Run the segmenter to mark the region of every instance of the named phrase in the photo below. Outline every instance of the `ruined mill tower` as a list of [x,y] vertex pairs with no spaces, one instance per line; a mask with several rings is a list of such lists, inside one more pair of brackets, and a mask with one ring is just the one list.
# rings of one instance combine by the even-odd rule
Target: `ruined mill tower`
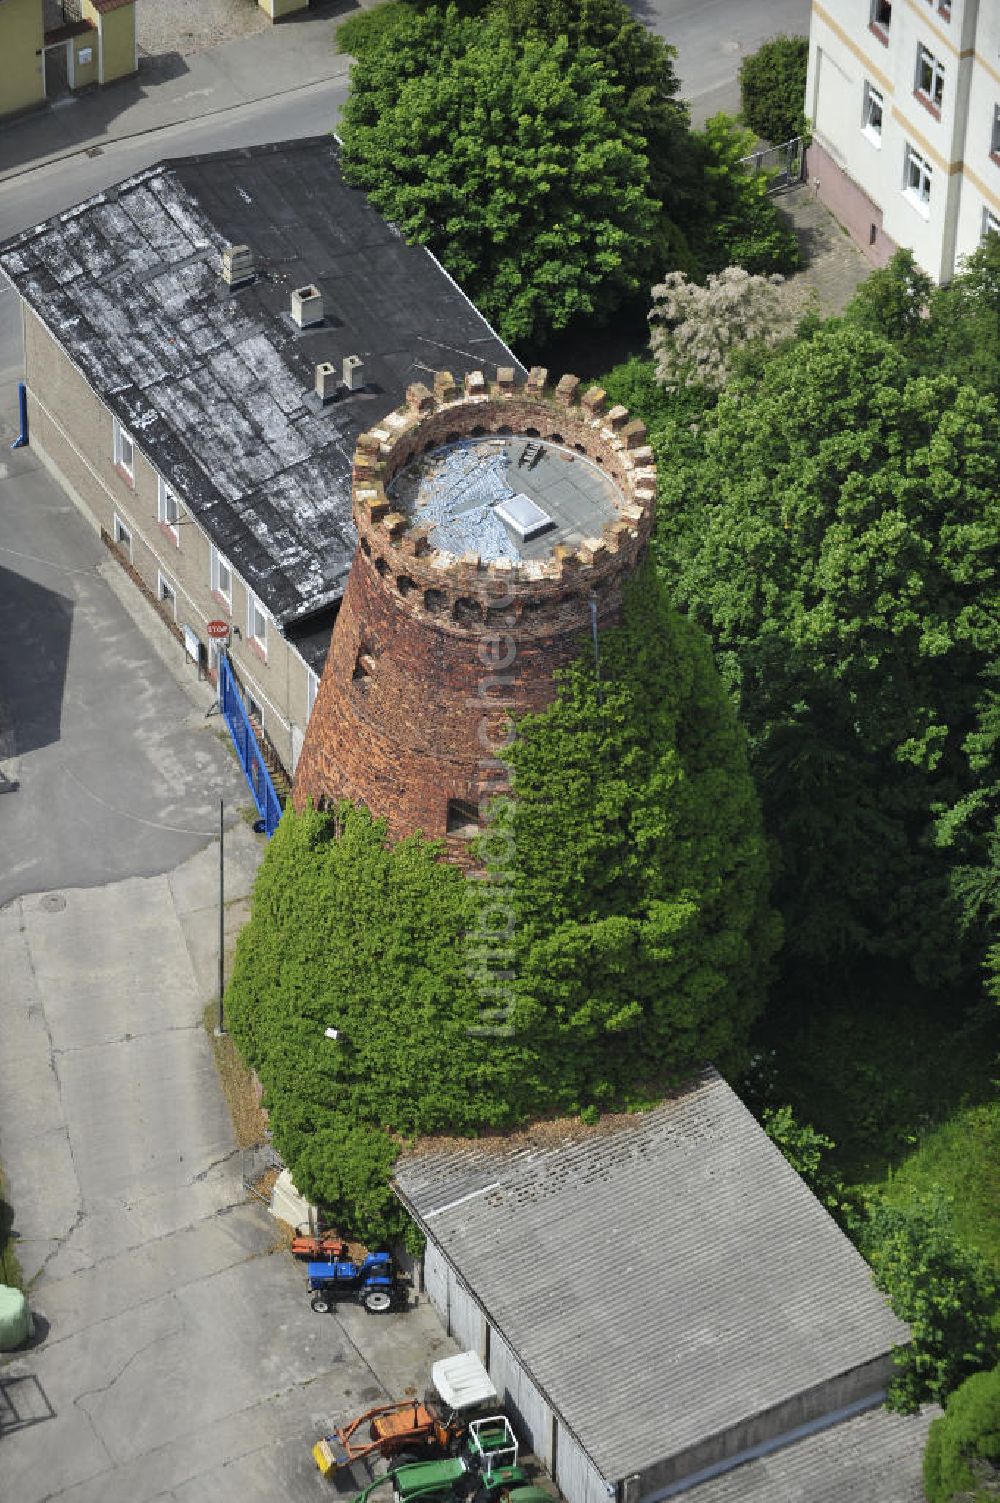
[[646,550],[655,508],[655,469],[644,426],[619,405],[608,410],[604,392],[567,375],[550,388],[545,370],[536,367],[522,384],[510,368],[499,368],[495,382],[471,372],[460,389],[448,372],[408,388],[406,404],[359,438],[353,467],[353,513],[359,540],[296,774],[293,802],[321,806],[343,797],[367,805],[398,839],[419,829],[430,837],[466,838],[475,831],[481,803],[503,788],[504,771],[495,754],[508,737],[511,717],[544,707],[554,695],[553,671],[572,660],[598,630],[614,623],[620,609],[623,586]]

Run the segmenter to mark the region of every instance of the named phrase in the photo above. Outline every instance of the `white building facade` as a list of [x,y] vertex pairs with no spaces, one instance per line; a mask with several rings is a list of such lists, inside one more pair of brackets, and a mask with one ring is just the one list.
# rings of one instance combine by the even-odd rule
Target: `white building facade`
[[911,249],[918,264],[938,283],[948,282],[989,231],[1000,232],[1000,0],[813,0],[806,102],[813,133],[806,169],[820,196],[875,265],[884,265],[898,247]]

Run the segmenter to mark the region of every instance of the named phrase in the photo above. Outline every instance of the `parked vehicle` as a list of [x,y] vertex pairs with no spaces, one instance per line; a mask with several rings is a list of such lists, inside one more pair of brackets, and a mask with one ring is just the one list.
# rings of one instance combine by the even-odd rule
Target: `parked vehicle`
[[405,1304],[405,1284],[396,1271],[390,1253],[369,1253],[360,1264],[348,1259],[332,1258],[326,1261],[310,1262],[307,1266],[307,1288],[312,1296],[311,1306],[314,1311],[325,1313],[333,1309],[338,1301],[349,1300],[360,1303],[371,1313],[386,1313],[399,1304]]
[[517,1465],[497,1467],[487,1475],[482,1474],[469,1458],[461,1457],[399,1465],[372,1483],[354,1499],[354,1503],[367,1503],[371,1494],[380,1487],[391,1483],[394,1503],[554,1503],[553,1494],[529,1482],[524,1471]]
[[[466,1442],[471,1427],[499,1405],[499,1396],[476,1352],[468,1352],[434,1362],[431,1371],[431,1387],[423,1400],[409,1400],[372,1407],[315,1444],[312,1454],[322,1475],[376,1455],[397,1465],[427,1456],[455,1457]],[[492,1416],[496,1424],[508,1424],[504,1416]]]
[[526,1474],[518,1464],[518,1443],[508,1420],[503,1414],[470,1422],[464,1450],[460,1456],[420,1462],[398,1463],[359,1494],[353,1503],[367,1503],[371,1493],[381,1486],[392,1484],[393,1503],[553,1503],[552,1494],[529,1483]]

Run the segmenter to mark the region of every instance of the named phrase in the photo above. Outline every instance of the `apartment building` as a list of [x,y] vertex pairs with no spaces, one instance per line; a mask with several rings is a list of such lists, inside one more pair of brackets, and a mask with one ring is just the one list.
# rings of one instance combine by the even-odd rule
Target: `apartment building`
[[812,6],[806,111],[813,124],[813,143],[807,157],[807,170],[820,196],[875,265],[884,265],[899,246],[911,249],[919,265],[937,282],[946,283],[988,232],[1000,232],[1000,0],[815,0]]

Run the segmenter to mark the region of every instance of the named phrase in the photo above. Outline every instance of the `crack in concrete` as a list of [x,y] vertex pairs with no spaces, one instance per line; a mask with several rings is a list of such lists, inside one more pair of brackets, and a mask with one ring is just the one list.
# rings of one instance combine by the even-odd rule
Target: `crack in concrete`
[[[87,1408],[84,1401],[106,1393],[116,1385],[134,1363],[148,1351],[154,1347],[182,1333],[186,1326],[183,1310],[178,1301],[175,1292],[171,1291],[169,1299],[178,1306],[179,1324],[166,1332],[159,1333],[134,1351],[124,1362],[107,1382],[85,1391],[74,1398],[72,1406],[80,1408],[82,1412],[92,1419],[91,1411]],[[121,1464],[121,1459],[114,1457],[105,1443],[112,1464]],[[162,1294],[156,1298],[163,1298]]]
[[127,1032],[118,1037],[99,1040],[89,1043],[55,1049],[54,1054],[59,1057],[66,1057],[98,1049],[113,1047],[158,1037],[171,1033],[184,1033],[201,1030],[202,1026],[199,1021],[186,1024],[171,1024],[137,1033]]

